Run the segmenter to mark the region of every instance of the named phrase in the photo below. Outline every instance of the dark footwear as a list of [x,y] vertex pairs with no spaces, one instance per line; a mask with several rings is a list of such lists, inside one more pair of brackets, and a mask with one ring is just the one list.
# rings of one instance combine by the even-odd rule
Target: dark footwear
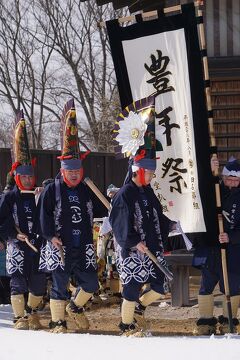
[[21,330],[29,330],[29,325],[28,318],[26,317],[16,317],[18,318],[14,318],[13,323],[14,321],[14,329]]
[[79,330],[85,330],[89,329],[89,322],[86,316],[85,316],[83,307],[79,307],[71,300],[69,304],[67,305],[66,310],[70,318],[74,320]]
[[213,318],[201,318],[197,320],[196,327],[193,332],[194,335],[209,335],[216,334],[216,328],[217,320],[214,316]]
[[36,310],[34,310],[30,307],[27,305],[25,309],[27,318],[28,318],[29,330],[37,330],[42,329],[42,326],[39,320],[39,317]]
[[[228,318],[227,318],[222,315],[220,317],[219,315],[218,321],[220,325],[219,326],[219,331],[221,335],[223,335],[229,333],[230,333],[229,324]],[[232,320],[233,324],[233,331],[234,333],[238,333],[238,328],[239,322],[237,318],[233,318]]]
[[65,333],[67,332],[67,328],[66,321],[60,320],[56,322],[51,321],[49,324],[50,332],[55,333]]
[[121,331],[120,335],[122,336],[129,337],[129,336],[134,337],[144,337],[146,336],[143,330],[135,323],[128,324],[124,324],[122,321],[119,325],[119,327]]

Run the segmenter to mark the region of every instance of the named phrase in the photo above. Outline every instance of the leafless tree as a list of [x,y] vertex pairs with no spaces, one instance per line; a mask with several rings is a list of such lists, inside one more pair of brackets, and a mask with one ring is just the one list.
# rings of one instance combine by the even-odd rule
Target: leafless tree
[[23,108],[25,116],[28,121],[30,126],[29,130],[32,148],[41,148],[44,123],[48,121],[52,114],[56,120],[57,114],[54,108],[50,106],[50,84],[54,74],[49,65],[53,49],[47,45],[48,38],[47,33],[41,35],[42,41],[37,41],[38,29],[29,10],[29,6],[32,2],[17,0],[3,1],[0,6],[0,16],[1,20],[0,31],[0,96],[3,104],[8,104],[12,112],[12,118],[20,108]]
[[64,104],[70,97],[74,97],[77,107],[80,139],[80,143],[85,144],[93,150],[102,151],[111,151],[111,130],[119,109],[119,102],[117,90],[107,37],[106,29],[98,27],[98,22],[104,19],[109,19],[116,16],[110,6],[98,7],[95,1],[82,2],[78,0],[8,0],[0,3],[0,98],[3,105],[2,113],[8,111],[15,114],[22,107],[29,124],[29,131],[31,135],[31,144],[33,148],[53,147],[58,145],[60,116]]
[[45,15],[41,19],[41,26],[44,32],[48,24],[50,24],[52,45],[64,61],[63,65],[65,81],[56,89],[61,97],[74,97],[81,110],[80,131],[83,135],[83,139],[95,150],[110,150],[109,145],[109,133],[114,121],[117,110],[119,110],[119,102],[117,94],[116,81],[114,76],[107,37],[106,29],[98,27],[98,22],[105,17],[110,18],[115,15],[109,5],[104,7],[98,7],[95,1],[89,1],[84,3],[79,0],[69,0],[65,1],[59,0],[36,0],[34,5],[38,4],[38,9],[37,13],[41,12]]

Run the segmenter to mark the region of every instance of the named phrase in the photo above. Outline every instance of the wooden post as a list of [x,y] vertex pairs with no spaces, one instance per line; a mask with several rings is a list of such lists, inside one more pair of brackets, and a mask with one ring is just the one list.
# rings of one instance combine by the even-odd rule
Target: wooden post
[[[158,13],[157,10],[152,10],[154,11],[151,11],[144,13],[141,14],[143,19],[145,20],[156,18],[158,17]],[[130,16],[119,18],[118,19],[119,24],[129,23],[130,22],[134,22],[136,19],[135,15],[130,15]],[[166,13],[177,12],[177,11],[181,12],[181,5],[176,5],[174,6],[168,7],[163,9],[163,12]],[[101,21],[103,22],[99,22],[98,25],[100,27],[105,27],[106,25],[105,21]]]
[[150,250],[146,250],[146,254],[155,264],[165,275],[168,279],[170,281],[174,280],[173,279],[173,275],[172,273],[165,264],[161,264],[158,260],[156,256],[151,253]]
[[[100,191],[97,187],[89,178],[85,178],[84,181],[95,194],[99,199],[106,207],[109,211],[110,207],[110,203],[108,201]],[[165,274],[169,281],[172,281],[173,279],[173,275],[167,266],[161,264],[158,260],[150,251],[151,250],[147,250],[146,253],[148,256],[163,273]]]
[[[229,329],[230,333],[233,333],[232,311],[229,287],[228,275],[226,257],[226,247],[221,245],[221,255],[223,276],[228,315],[229,325]],[[199,37],[200,49],[205,52],[206,49],[206,45],[204,27],[203,23],[198,24]],[[213,116],[208,117],[208,122],[210,138],[210,145],[215,148],[216,142],[214,134]],[[208,112],[212,112],[211,97],[211,93],[210,86],[205,86],[205,92],[207,108]],[[204,78],[205,81],[209,81],[209,76],[207,56],[203,56],[203,60]],[[216,200],[216,204],[217,208],[221,208],[220,186],[218,182],[215,186]],[[203,3],[203,1],[196,1],[195,4],[196,14],[198,17],[202,17],[203,13],[200,7]],[[218,214],[218,221],[219,233],[223,233],[224,231],[222,214]],[[219,176],[218,171],[214,171],[214,176]],[[212,155],[217,158],[217,153]]]
[[65,260],[64,253],[62,245],[59,245],[59,251],[61,259],[62,265],[65,266]]
[[[28,237],[25,237],[24,241],[25,241],[28,246],[35,252],[38,253],[38,249],[32,244],[30,242],[28,239]],[[16,225],[15,226],[16,230],[18,233],[19,234],[24,235],[21,231],[19,227]]]
[[92,181],[93,180],[89,180],[91,179],[87,177],[84,179],[84,183],[86,183],[86,184],[96,195],[99,199],[105,206],[109,211],[110,208],[110,203],[108,201],[100,191],[97,187]]

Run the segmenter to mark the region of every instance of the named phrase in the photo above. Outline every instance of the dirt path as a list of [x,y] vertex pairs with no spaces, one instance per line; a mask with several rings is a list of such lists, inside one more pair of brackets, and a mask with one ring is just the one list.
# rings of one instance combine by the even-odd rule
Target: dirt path
[[[147,328],[153,335],[161,336],[174,335],[172,336],[183,335],[188,336],[192,335],[196,320],[198,317],[198,306],[196,303],[196,298],[192,301],[194,305],[187,307],[172,307],[170,304],[170,298],[168,297],[148,307],[146,311],[146,317],[148,325]],[[118,335],[119,333],[118,325],[120,321],[120,308],[119,304],[110,304],[106,301],[100,305],[93,305],[91,309],[85,312],[90,322],[90,328],[88,333],[99,334],[114,334]],[[48,324],[50,320],[50,314],[48,305],[41,314],[41,320],[45,330],[48,330]],[[221,315],[221,310],[219,297],[218,294],[215,298],[215,316]],[[76,328],[73,322],[67,317],[68,329],[69,332],[77,332]]]

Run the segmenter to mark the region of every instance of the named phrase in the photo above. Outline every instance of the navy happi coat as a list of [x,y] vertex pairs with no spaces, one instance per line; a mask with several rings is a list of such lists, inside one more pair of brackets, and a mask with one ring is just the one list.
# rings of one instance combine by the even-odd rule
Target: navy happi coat
[[[69,188],[62,180],[56,179],[54,183],[49,184],[42,195],[40,218],[41,229],[45,242],[41,252],[40,267],[41,270],[51,271],[61,269],[67,272],[71,272],[72,254],[72,250],[74,246],[73,230],[80,233],[78,246],[80,255],[78,264],[80,271],[87,272],[95,272],[97,267],[93,241],[93,234],[92,230],[93,220],[93,205],[88,187],[82,181],[74,190],[74,194],[73,198],[77,198],[77,205],[72,205],[69,199]],[[62,239],[65,265],[62,264],[61,258],[59,250],[52,245],[51,240],[55,236]],[[78,229],[73,229],[76,220],[78,225]]]
[[135,247],[142,240],[151,252],[158,258],[163,256],[163,241],[166,241],[173,222],[163,215],[160,203],[150,186],[138,188],[131,180],[128,184],[124,185],[114,197],[112,201],[112,207],[109,219],[116,240],[116,244],[115,248],[117,256],[117,264],[123,286],[131,281],[135,281],[139,283],[145,283],[149,281],[151,277],[156,278],[159,270],[154,263],[150,260],[148,256],[139,252]]
[[[225,186],[222,181],[220,185],[222,210],[224,230],[229,236],[229,243],[227,246],[227,252],[228,266],[234,266],[234,272],[238,271],[240,274],[240,269],[238,265],[240,262],[240,188],[233,188],[231,189]],[[209,265],[207,264],[212,261],[211,258],[217,254],[220,259],[220,250],[221,246],[218,237],[214,239],[209,239],[206,237],[208,241],[203,242],[201,238],[194,242],[195,249],[193,261],[193,266],[201,269],[202,268]],[[234,254],[234,260],[233,255],[229,256],[229,254]]]
[[240,244],[240,188],[234,188],[230,189],[221,182],[221,195],[223,215],[224,228],[224,232],[228,233],[229,239],[230,244]]
[[6,260],[6,268],[9,275],[15,275],[20,274],[24,275],[27,262],[32,260],[36,272],[38,268],[39,258],[39,254],[35,253],[25,242],[17,240],[16,238],[19,228],[21,232],[27,235],[31,243],[39,250],[42,244],[42,240],[38,233],[39,223],[38,225],[39,213],[39,207],[36,206],[34,194],[22,194],[16,185],[14,189],[3,195],[2,194],[0,205],[0,237],[4,239],[7,243]]

